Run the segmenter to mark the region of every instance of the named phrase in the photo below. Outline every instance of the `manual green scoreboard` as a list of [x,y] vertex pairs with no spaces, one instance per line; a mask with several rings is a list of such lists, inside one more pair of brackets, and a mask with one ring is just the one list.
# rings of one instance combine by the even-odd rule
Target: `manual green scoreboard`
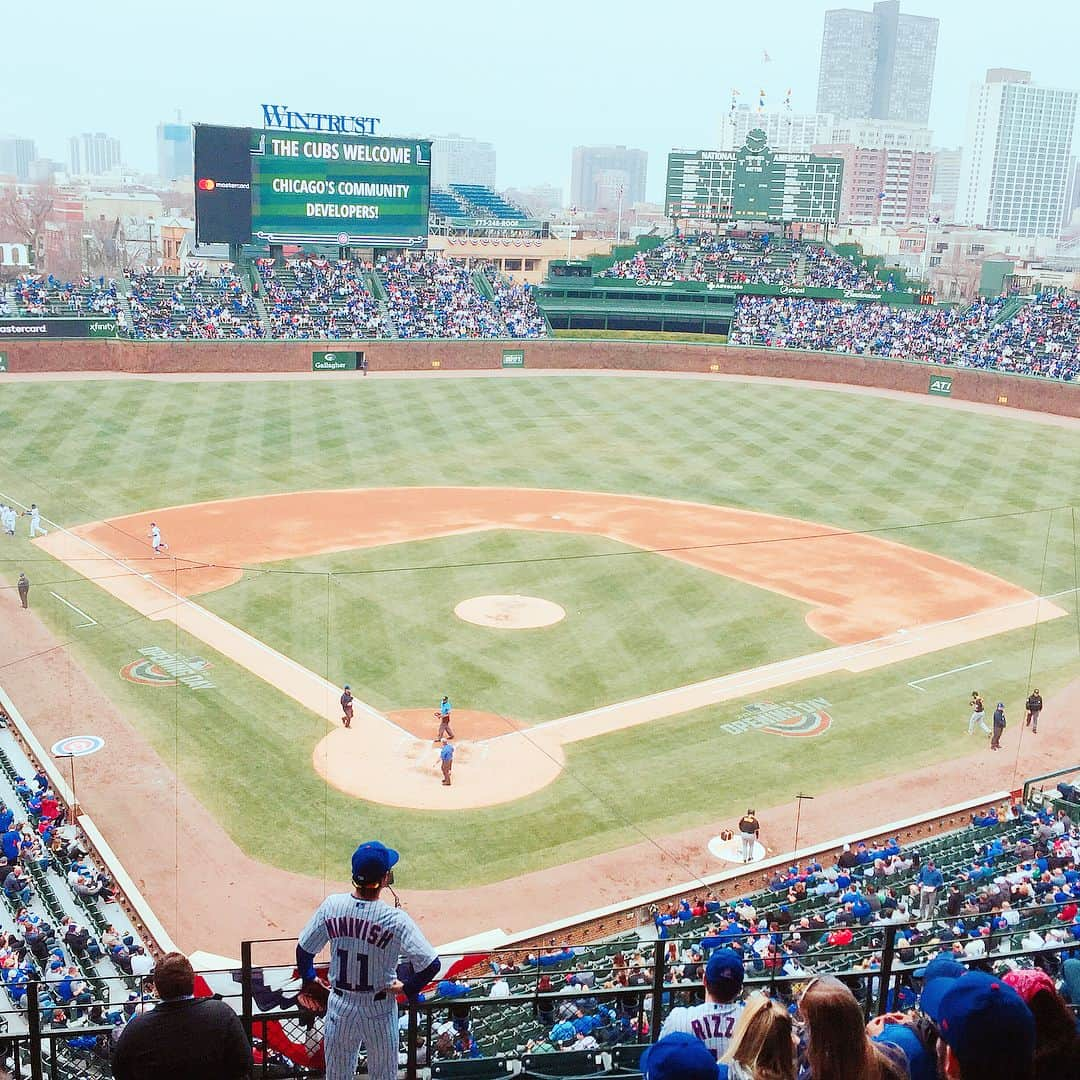
[[765,133],[758,128],[749,132],[745,145],[737,151],[673,151],[669,154],[665,203],[665,214],[674,219],[836,223],[839,216],[844,160],[796,152],[774,152],[767,146]]

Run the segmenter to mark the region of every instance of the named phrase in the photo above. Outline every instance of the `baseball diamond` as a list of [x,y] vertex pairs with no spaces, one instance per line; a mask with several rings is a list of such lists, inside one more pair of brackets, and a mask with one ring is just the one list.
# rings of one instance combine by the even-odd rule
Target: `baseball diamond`
[[[32,443],[12,424],[12,454],[0,466],[0,499],[41,505],[48,535],[11,541],[65,583],[64,596],[100,620],[87,628],[66,605],[43,598],[36,610],[73,670],[35,689],[33,665],[15,662],[9,683],[54,705],[35,719],[44,736],[65,736],[63,715],[92,696],[106,746],[79,776],[80,796],[132,867],[159,859],[160,839],[132,823],[109,780],[109,755],[142,761],[147,784],[181,783],[185,851],[274,897],[266,918],[299,925],[323,889],[310,873],[312,850],[333,854],[355,842],[355,815],[408,851],[412,900],[446,936],[530,918],[513,884],[520,874],[561,875],[556,911],[581,910],[583,895],[587,861],[617,857],[643,884],[651,879],[637,830],[686,839],[703,857],[720,820],[741,814],[749,785],[759,810],[790,800],[791,774],[818,796],[814,813],[889,776],[972,755],[963,726],[964,674],[920,681],[976,662],[994,698],[1026,699],[1031,665],[1050,698],[1078,674],[1072,521],[1077,433],[965,410],[950,399],[888,399],[832,389],[721,380],[511,374],[484,378],[222,381],[209,389],[195,380],[10,383],[3,406],[17,414],[32,392],[42,434]],[[195,940],[216,890],[193,882],[187,860],[143,879],[150,902],[167,913],[183,890],[177,934]],[[462,621],[458,604],[482,596],[543,598],[566,612],[558,623],[511,631]],[[983,757],[905,792],[912,805],[952,802],[967,787],[992,787]],[[442,786],[432,710],[445,692],[454,703],[454,783]],[[215,906],[213,948],[250,932],[250,914]],[[174,684],[167,690],[119,679],[119,671],[146,660]],[[63,416],[86,427],[87,447],[76,458],[49,418]],[[486,853],[482,861],[442,841],[448,814]],[[331,429],[319,421],[328,408],[363,414],[364,424]],[[356,697],[352,726],[342,727],[339,697],[346,682]],[[155,520],[171,547],[155,558],[145,534]],[[264,825],[285,813],[295,825],[270,837]],[[684,800],[688,789],[716,791],[706,806]],[[450,886],[476,897],[466,905],[445,903]],[[245,425],[221,426],[220,416],[241,411]],[[1048,710],[1037,738],[1055,729]]]

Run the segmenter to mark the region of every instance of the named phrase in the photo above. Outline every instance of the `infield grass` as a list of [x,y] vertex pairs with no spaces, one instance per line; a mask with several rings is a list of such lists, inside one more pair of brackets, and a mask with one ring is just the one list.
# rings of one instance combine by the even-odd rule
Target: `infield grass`
[[[494,530],[270,564],[233,585],[199,597],[200,603],[313,670],[328,671],[334,684],[350,683],[357,697],[383,710],[435,706],[444,691],[458,708],[478,709],[533,723],[825,648],[832,644],[807,628],[805,604],[657,554],[642,552],[602,537]],[[549,627],[512,631],[469,624],[453,614],[458,601],[485,594],[538,596],[563,606],[567,618]]]
[[[1012,419],[805,387],[663,379],[561,377],[197,383],[120,380],[13,383],[0,387],[0,494],[41,505],[46,515],[67,525],[193,501],[317,488],[446,484],[568,488],[689,499],[867,530],[977,566],[1045,595],[1075,588],[1077,554],[1073,512],[1045,508],[1080,505],[1080,433]],[[837,674],[785,688],[782,700],[821,696],[832,702],[833,728],[811,741],[722,730],[746,705],[741,701],[571,745],[565,774],[545,791],[512,804],[453,817],[469,844],[447,844],[445,815],[397,811],[352,800],[325,786],[311,769],[311,753],[327,724],[168,625],[145,619],[26,543],[24,521],[17,540],[0,539],[0,565],[9,584],[23,567],[34,581],[34,606],[62,642],[247,852],[279,866],[308,873],[339,866],[360,832],[387,837],[408,850],[410,886],[472,885],[582,856],[736,812],[749,787],[760,805],[789,800],[794,790],[822,791],[964,753],[968,677],[951,675],[912,691],[907,682],[990,657],[977,683],[990,698],[1005,697],[1015,726],[1030,672],[1048,697],[1080,672],[1080,639],[1073,596],[1056,600],[1074,616],[862,675]],[[605,641],[620,651],[609,659],[605,688],[630,687],[650,666],[694,669],[713,645],[708,638],[727,619],[722,666],[806,647],[800,610],[779,597],[760,627],[742,622],[747,612],[713,612],[674,564],[642,572],[656,556],[604,559],[601,543],[570,577],[549,574],[527,588],[523,576],[475,575],[469,593],[574,588],[602,596],[615,627],[595,623],[598,640],[591,658],[562,645],[545,659],[530,716],[572,712],[558,703],[590,701]],[[397,619],[411,651],[461,675],[503,707],[488,674],[470,669],[474,651],[445,640],[450,587],[371,574],[361,600]],[[308,639],[320,606],[295,584],[272,595],[246,580],[210,599],[258,622],[269,641],[294,610],[304,633],[293,654],[326,675],[327,658],[349,670],[347,633],[333,654]],[[214,691],[164,690],[122,682],[118,670],[151,644],[210,659]],[[401,670],[377,671],[387,702],[423,705],[440,689],[399,649]],[[475,544],[534,547],[568,538],[508,533],[473,538]],[[76,615],[48,595],[51,588],[95,616],[98,626],[78,629]],[[525,674],[506,688],[507,711],[525,698]],[[390,555],[384,550],[340,556],[351,566]],[[658,653],[668,639],[692,652]],[[676,612],[697,599],[702,606],[689,617]],[[336,599],[353,603],[350,583]]]

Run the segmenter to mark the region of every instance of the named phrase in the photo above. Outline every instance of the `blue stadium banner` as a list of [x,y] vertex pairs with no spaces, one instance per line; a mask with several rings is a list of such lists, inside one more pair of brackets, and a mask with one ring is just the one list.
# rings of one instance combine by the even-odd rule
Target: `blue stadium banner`
[[502,353],[502,368],[523,368],[525,365],[525,354],[523,349],[504,349]]

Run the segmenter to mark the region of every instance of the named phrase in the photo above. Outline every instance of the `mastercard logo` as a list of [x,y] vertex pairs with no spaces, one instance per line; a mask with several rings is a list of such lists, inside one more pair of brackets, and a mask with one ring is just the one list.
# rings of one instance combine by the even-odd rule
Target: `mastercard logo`
[[207,191],[213,191],[216,187],[216,183],[213,179],[205,178],[197,180],[197,186],[200,190]]

